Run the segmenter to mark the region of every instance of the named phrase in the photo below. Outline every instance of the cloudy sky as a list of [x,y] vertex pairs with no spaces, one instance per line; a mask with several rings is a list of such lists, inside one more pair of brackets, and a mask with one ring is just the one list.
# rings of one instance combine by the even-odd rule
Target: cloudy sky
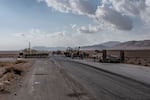
[[0,0],[0,50],[21,49],[27,47],[29,41],[31,40],[32,46],[46,46],[50,47],[63,46],[67,47],[68,46],[79,46],[97,44],[108,41],[120,41],[139,40],[150,39],[150,0]]

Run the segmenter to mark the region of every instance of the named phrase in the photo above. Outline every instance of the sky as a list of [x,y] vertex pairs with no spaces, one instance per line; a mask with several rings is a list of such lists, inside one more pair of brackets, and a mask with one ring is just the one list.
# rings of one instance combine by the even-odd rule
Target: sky
[[25,48],[28,46],[28,42],[30,41],[32,46],[36,46],[59,47],[66,47],[71,46],[71,47],[88,45],[99,44],[108,41],[122,41],[120,42],[135,40],[150,40],[150,0],[0,0],[0,50],[17,50]]

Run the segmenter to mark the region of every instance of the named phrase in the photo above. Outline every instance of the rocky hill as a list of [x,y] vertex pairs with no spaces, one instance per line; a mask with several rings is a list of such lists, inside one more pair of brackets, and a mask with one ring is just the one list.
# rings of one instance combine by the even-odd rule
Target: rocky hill
[[111,48],[112,49],[124,49],[127,50],[125,49],[132,50],[145,49],[150,49],[150,40],[143,40],[141,41],[130,41],[122,43],[119,44]]

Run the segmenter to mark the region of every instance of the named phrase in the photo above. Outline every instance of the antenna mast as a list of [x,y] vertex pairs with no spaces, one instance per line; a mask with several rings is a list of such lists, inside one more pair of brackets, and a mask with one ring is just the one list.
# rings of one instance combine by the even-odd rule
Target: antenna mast
[[29,40],[29,54],[31,54],[31,42]]

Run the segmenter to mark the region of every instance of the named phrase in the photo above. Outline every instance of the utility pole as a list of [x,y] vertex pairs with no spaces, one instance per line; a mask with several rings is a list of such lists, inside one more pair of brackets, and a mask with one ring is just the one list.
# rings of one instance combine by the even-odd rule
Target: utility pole
[[29,40],[29,54],[31,54],[31,44]]
[[108,62],[107,61],[107,51],[105,50],[101,51],[103,52],[102,57],[104,63]]

